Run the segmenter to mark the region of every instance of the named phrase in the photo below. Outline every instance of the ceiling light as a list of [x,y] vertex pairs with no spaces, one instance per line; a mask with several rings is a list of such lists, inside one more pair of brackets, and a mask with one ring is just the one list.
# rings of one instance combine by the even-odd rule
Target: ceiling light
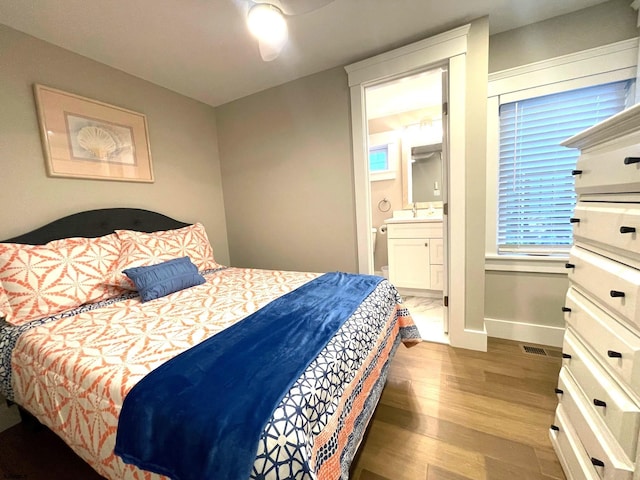
[[248,13],[247,20],[247,24],[250,31],[259,41],[260,54],[265,61],[270,61],[276,58],[282,49],[287,40],[288,36],[287,25],[281,10],[272,4],[266,3],[260,3],[251,7]]

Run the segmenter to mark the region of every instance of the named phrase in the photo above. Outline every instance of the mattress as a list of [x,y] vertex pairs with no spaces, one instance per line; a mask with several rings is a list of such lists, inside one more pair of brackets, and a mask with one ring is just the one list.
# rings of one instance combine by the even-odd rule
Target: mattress
[[[120,412],[125,396],[144,376],[172,358],[243,319],[275,299],[317,278],[320,274],[233,268],[204,272],[206,283],[144,304],[132,293],[16,327],[1,326],[0,388],[7,397],[16,401],[57,434],[100,474],[110,479],[165,478],[125,463],[113,453]],[[367,297],[291,387],[266,423],[259,442],[250,478],[255,479],[335,479],[348,477],[348,468],[379,398],[393,353],[401,342],[410,345],[419,342],[418,332],[394,287],[386,279]]]

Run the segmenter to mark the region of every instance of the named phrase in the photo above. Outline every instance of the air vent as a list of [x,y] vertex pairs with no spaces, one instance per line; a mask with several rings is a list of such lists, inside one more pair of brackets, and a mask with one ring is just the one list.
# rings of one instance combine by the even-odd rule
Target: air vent
[[524,353],[534,355],[548,356],[546,350],[540,347],[538,347],[527,345],[521,345],[521,347]]

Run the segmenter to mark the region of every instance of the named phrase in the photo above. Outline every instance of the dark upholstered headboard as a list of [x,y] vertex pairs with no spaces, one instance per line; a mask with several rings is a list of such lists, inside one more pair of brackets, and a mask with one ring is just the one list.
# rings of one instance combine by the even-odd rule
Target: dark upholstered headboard
[[61,218],[30,232],[2,241],[4,242],[30,244],[35,245],[48,243],[49,241],[71,237],[97,237],[112,233],[117,229],[131,230],[149,232],[180,228],[191,224],[176,220],[162,214],[142,209],[130,208],[109,208],[81,212]]

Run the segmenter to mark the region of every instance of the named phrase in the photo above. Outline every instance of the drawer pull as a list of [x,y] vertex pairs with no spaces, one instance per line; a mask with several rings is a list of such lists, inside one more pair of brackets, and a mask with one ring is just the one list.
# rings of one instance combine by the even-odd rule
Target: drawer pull
[[426,247],[428,247],[428,243],[426,241],[424,245]]
[[619,230],[621,234],[630,233],[634,233],[636,232],[636,228],[634,227],[625,226],[621,226]]
[[558,426],[552,424],[550,427],[551,430],[558,431],[560,430]]
[[627,165],[638,163],[640,163],[640,157],[625,157],[624,160],[624,164]]
[[612,350],[608,350],[607,353],[608,357],[611,358],[622,358],[622,354],[619,352],[614,351]]
[[572,311],[571,308],[567,307],[562,307],[562,312],[570,312]]
[[580,221],[580,219],[578,218],[570,218],[569,221],[571,223],[579,223]]
[[613,290],[610,291],[610,295],[612,298],[621,297],[625,297],[625,293],[621,291]]
[[594,405],[600,407],[605,407],[607,406],[606,402],[602,401],[603,400],[595,399],[594,397],[593,401]]
[[555,393],[558,394],[563,394],[564,392],[563,390],[559,388],[555,388]]
[[575,268],[575,264],[569,263],[565,263],[565,268],[569,269],[571,268]]
[[591,457],[591,462],[594,466],[603,467],[605,466],[603,461],[600,460],[594,457]]
[[571,359],[572,357],[571,355],[566,353],[562,353],[562,358],[567,359]]
[[572,174],[573,176],[582,174],[584,172],[581,170],[572,170],[571,172],[571,176]]

